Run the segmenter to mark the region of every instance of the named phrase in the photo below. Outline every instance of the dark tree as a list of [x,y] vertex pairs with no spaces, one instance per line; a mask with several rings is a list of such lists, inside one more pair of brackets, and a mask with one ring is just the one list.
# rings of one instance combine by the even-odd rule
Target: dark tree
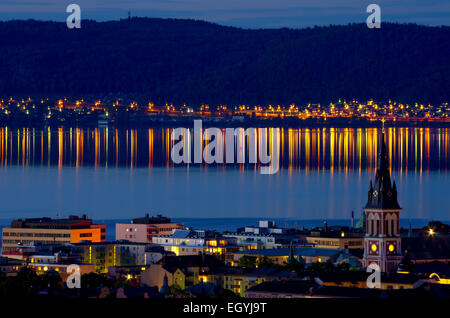
[[450,28],[384,23],[382,29],[370,29],[364,24],[297,29],[247,30],[190,20],[134,18],[129,20],[103,22],[85,21],[80,30],[69,30],[64,23],[31,21],[16,21],[0,22],[0,95],[35,94],[78,96],[132,96],[137,99],[151,100],[160,105],[166,102],[180,105],[186,103],[195,106],[202,104],[282,104],[316,102],[328,103],[337,98],[350,98],[385,100],[389,98],[405,102],[441,103],[450,101]]

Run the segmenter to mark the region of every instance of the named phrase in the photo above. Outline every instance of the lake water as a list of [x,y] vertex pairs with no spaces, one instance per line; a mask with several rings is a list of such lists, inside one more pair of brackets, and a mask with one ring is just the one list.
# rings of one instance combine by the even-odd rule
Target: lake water
[[[158,213],[177,218],[285,218],[298,220],[349,219],[352,209],[358,219],[366,201],[369,182],[374,176],[381,132],[373,128],[280,129],[280,171],[274,175],[261,175],[256,164],[223,164],[211,166],[204,164],[176,166],[170,161],[171,129],[55,128],[36,129],[30,128],[14,129],[0,126],[0,218],[10,218],[67,215],[84,213],[95,219],[124,219]],[[450,219],[449,170],[450,131],[446,128],[386,128],[386,140],[392,174],[397,183],[403,219]]]

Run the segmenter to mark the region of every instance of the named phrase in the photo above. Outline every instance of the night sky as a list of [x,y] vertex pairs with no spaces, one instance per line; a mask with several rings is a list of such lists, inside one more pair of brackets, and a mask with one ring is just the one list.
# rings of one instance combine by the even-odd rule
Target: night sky
[[[109,20],[115,20],[127,17],[129,10],[132,16],[144,16],[162,18],[186,18],[204,20],[226,25],[248,28],[266,28],[287,27],[298,28],[317,25],[342,24],[353,22],[365,22],[368,15],[366,8],[373,0],[366,1],[344,0],[231,0],[119,0],[73,0],[69,1],[53,0],[8,0],[0,2],[0,20],[23,19],[31,19],[65,21],[68,15],[65,11],[67,4],[74,3],[80,5],[82,10],[82,19]],[[375,2],[380,5],[382,12],[382,21],[406,23],[415,23],[427,25],[449,25],[450,17],[450,0],[379,0]]]

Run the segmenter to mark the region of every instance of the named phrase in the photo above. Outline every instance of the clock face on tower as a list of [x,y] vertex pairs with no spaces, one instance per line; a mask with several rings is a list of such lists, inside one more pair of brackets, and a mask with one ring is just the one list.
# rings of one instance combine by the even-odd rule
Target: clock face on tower
[[397,242],[395,241],[390,241],[390,242],[388,241],[386,245],[387,250],[386,251],[388,255],[391,254],[396,254],[397,252]]
[[372,255],[378,255],[379,253],[379,245],[378,241],[369,241],[368,245],[369,249],[369,254]]

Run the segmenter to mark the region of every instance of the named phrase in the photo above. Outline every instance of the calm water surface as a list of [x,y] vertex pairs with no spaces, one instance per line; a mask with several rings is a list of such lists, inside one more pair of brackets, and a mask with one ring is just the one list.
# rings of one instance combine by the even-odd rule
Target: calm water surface
[[[228,217],[312,219],[348,219],[352,210],[359,216],[365,203],[369,181],[374,175],[381,131],[373,128],[280,129],[280,152],[281,170],[275,175],[261,175],[255,164],[235,164],[174,166],[170,159],[170,151],[172,146],[171,129],[127,129],[99,128],[87,129],[75,128],[15,129],[0,126],[0,218],[66,215],[73,213],[86,213],[96,219],[130,218],[148,213],[162,213],[173,217],[188,218]],[[386,134],[391,170],[399,189],[399,200],[404,218],[450,219],[449,176],[449,161],[450,131],[446,129],[416,128],[388,128]]]

